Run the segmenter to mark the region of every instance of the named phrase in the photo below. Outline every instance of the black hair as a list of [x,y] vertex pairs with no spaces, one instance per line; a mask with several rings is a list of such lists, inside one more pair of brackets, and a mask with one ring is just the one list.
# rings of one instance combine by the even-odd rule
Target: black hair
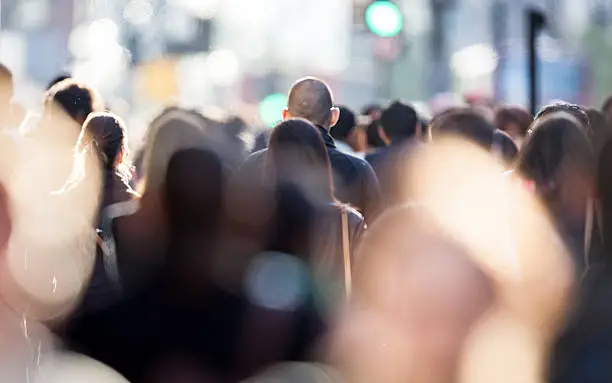
[[400,101],[395,101],[387,108],[381,114],[380,122],[383,129],[389,138],[393,141],[405,139],[414,137],[417,133],[417,130],[419,126],[419,119],[416,111],[411,106]]
[[328,190],[330,200],[334,201],[334,195],[331,166],[328,154],[322,136],[316,126],[304,119],[291,119],[279,123],[274,129],[270,137],[267,156],[268,166],[268,174],[272,173],[278,181],[305,176],[301,174],[295,174],[295,164],[304,165],[308,171],[319,172],[326,185],[312,185],[318,187],[324,187]]
[[51,89],[54,86],[59,83],[63,81],[71,78],[72,77],[68,74],[60,74],[51,80],[46,89],[47,90]]
[[93,144],[104,163],[109,168],[117,168],[123,164],[127,157],[128,151],[128,143],[127,130],[122,120],[113,113],[95,113],[90,115],[83,125],[81,134],[79,138],[79,145],[82,149],[89,144]]
[[321,80],[314,78],[305,78],[294,84],[289,92],[288,101],[288,110],[292,117],[299,118],[303,118],[317,125],[328,127],[331,114],[331,110],[333,106],[333,97],[329,86]]
[[227,180],[227,175],[225,167],[220,157],[212,150],[192,148],[178,151],[170,159],[166,176],[166,196],[169,218],[173,228],[195,228],[200,229],[204,226],[212,230],[219,225],[219,221],[223,208],[223,197]]
[[373,121],[367,125],[365,129],[366,130],[366,134],[368,146],[376,149],[378,148],[382,148],[386,146],[386,144],[380,135],[379,128],[379,121]]
[[509,125],[514,125],[519,128],[519,133],[524,137],[527,133],[532,121],[532,118],[528,111],[519,107],[505,106],[507,107],[501,107],[496,110],[495,117],[495,124],[496,128],[504,132],[508,129]]
[[587,137],[592,138],[593,134],[589,118],[584,108],[579,105],[569,103],[560,101],[546,105],[536,115],[534,120],[538,120],[545,116],[558,112],[564,112],[569,114],[575,118],[580,122],[580,127],[586,135]]
[[333,138],[339,140],[343,141],[347,139],[350,135],[356,125],[356,117],[353,111],[348,108],[344,106],[339,106],[340,115],[339,113],[339,119],[335,126],[331,128],[330,133]]
[[494,139],[495,127],[479,114],[470,109],[464,108],[452,110],[442,114],[433,119],[430,125],[430,134],[434,140],[440,135],[456,135],[469,140],[488,150],[491,149]]
[[494,144],[504,161],[509,164],[513,163],[516,159],[518,155],[518,147],[512,139],[508,134],[500,130],[496,130],[494,134]]
[[[597,189],[599,198],[601,202],[603,221],[603,226],[601,229],[603,232],[603,238],[605,254],[612,255],[612,178],[609,176],[612,171],[612,139],[608,139],[602,147],[598,160],[597,181]],[[609,263],[612,258],[610,258],[605,260]]]
[[61,107],[66,114],[67,114],[81,126],[90,113],[94,112],[101,111],[103,107],[98,95],[93,89],[86,85],[71,79],[67,79],[56,84],[47,91],[44,98],[45,107],[50,107],[54,105]]
[[582,128],[570,119],[560,116],[551,118],[540,123],[536,121],[530,130],[529,136],[523,145],[516,163],[516,167],[521,174],[527,178],[534,181],[538,191],[549,204],[555,201],[558,188],[558,180],[561,174],[561,168],[568,163],[578,167],[582,174],[594,176],[595,158],[589,141]]

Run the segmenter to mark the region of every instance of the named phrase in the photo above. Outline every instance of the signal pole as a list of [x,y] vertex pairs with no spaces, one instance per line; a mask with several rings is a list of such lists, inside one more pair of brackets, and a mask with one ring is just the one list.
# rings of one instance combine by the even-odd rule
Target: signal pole
[[527,11],[528,23],[528,54],[529,90],[530,111],[533,117],[536,115],[539,104],[539,79],[537,47],[537,41],[540,33],[546,24],[546,19],[544,13],[532,9]]

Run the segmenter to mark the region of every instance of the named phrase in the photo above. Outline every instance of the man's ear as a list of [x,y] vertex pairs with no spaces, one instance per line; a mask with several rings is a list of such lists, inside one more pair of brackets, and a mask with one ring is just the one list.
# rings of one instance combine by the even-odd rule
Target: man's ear
[[340,112],[339,108],[335,107],[332,107],[331,109],[331,113],[329,122],[329,126],[330,128],[335,126],[337,124],[340,117]]
[[282,118],[283,120],[287,120],[291,118],[292,118],[290,114],[288,109],[286,107],[284,110],[283,108],[282,114]]

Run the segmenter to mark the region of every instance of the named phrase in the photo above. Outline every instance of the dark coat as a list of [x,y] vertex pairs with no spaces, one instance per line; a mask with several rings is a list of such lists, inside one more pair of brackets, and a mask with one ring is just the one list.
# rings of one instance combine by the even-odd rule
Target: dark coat
[[[343,153],[337,149],[334,140],[326,129],[319,127],[329,156],[333,174],[335,197],[341,202],[350,204],[363,213],[367,222],[373,222],[382,209],[382,202],[379,182],[371,166],[363,159]],[[252,154],[243,165],[240,172],[250,176],[263,173],[267,149],[263,149]]]
[[388,206],[394,206],[404,202],[398,194],[398,182],[402,182],[400,175],[401,167],[401,163],[405,157],[416,145],[410,140],[404,140],[404,141],[379,149],[374,152],[367,155],[365,159],[373,168],[380,183],[384,203]]

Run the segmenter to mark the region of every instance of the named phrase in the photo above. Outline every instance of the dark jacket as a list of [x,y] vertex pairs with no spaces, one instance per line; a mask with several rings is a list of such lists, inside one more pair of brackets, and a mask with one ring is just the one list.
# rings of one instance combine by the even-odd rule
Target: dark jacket
[[392,144],[390,146],[381,148],[372,153],[366,155],[365,159],[373,168],[380,183],[384,203],[388,206],[393,206],[402,203],[401,198],[398,194],[398,182],[402,181],[398,170],[401,170],[399,166],[404,156],[417,145],[411,140],[404,140],[398,143]]
[[[326,129],[319,127],[325,143],[332,167],[335,196],[341,202],[350,204],[362,212],[367,222],[373,222],[382,209],[382,202],[380,188],[377,177],[372,168],[365,160],[343,153],[337,149],[334,140]],[[267,149],[263,149],[252,154],[243,165],[240,173],[251,176],[263,173],[264,166]]]

